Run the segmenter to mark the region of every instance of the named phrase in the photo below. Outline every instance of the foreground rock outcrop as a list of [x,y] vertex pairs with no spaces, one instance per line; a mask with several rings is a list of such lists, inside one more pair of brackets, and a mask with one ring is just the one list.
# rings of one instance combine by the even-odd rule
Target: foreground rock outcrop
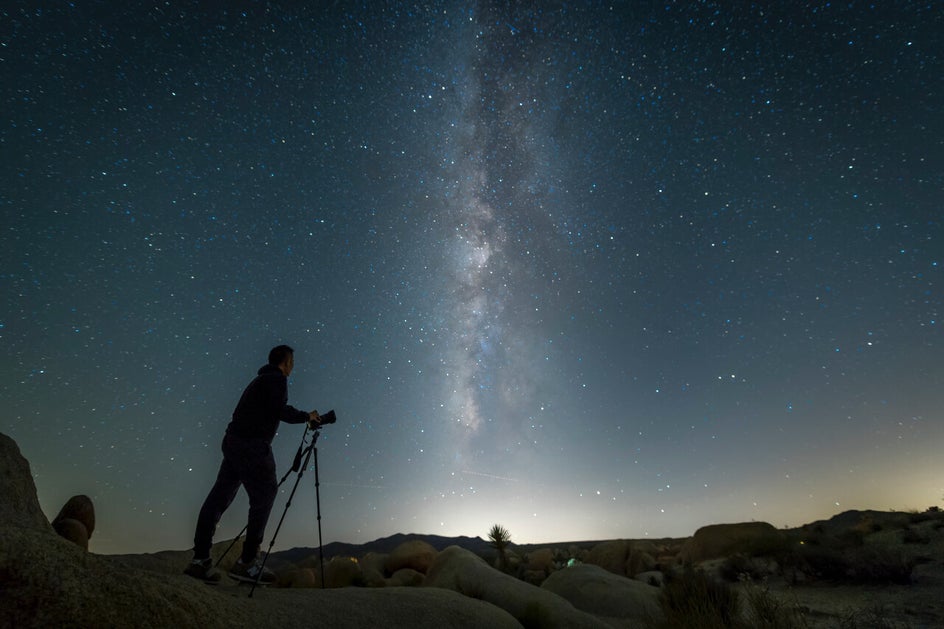
[[112,557],[93,554],[56,534],[39,506],[29,466],[13,440],[0,433],[0,489],[4,498],[0,503],[0,627],[235,627],[279,628],[310,625],[343,628],[380,626],[477,628],[481,627],[520,628],[521,624],[501,608],[444,589],[404,588],[318,590],[306,589],[259,589],[248,599],[248,588],[228,585],[210,586],[180,574],[189,552],[161,553],[156,555]]
[[0,497],[0,525],[9,525],[27,527],[52,532],[51,527],[39,504],[28,461],[23,457],[15,441],[6,435],[0,432]]
[[558,627],[574,629],[608,627],[606,623],[590,614],[580,611],[564,599],[548,590],[541,589],[493,569],[480,557],[460,547],[452,546],[440,552],[426,577],[425,586],[449,589],[471,598],[486,601],[507,611],[525,626],[552,628]]
[[619,576],[598,566],[586,564],[573,567],[555,572],[542,584],[542,588],[554,593],[568,601],[577,609],[611,620],[613,624],[625,627],[636,625],[642,627],[648,626],[649,621],[657,621],[662,615],[658,600],[659,588],[637,580]]

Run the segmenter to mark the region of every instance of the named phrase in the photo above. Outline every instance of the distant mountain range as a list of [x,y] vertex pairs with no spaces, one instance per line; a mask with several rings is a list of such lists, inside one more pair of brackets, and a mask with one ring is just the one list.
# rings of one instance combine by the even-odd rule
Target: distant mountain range
[[[341,542],[332,542],[324,545],[323,550],[325,559],[337,556],[345,556],[360,557],[370,552],[379,553],[390,553],[401,544],[407,541],[419,539],[428,543],[438,551],[453,545],[459,546],[474,553],[481,555],[495,552],[489,542],[479,537],[447,537],[435,535],[411,534],[398,534],[361,544],[353,544]],[[291,549],[272,553],[271,557],[290,563],[296,563],[313,555],[317,555],[320,550],[316,547],[297,547]]]

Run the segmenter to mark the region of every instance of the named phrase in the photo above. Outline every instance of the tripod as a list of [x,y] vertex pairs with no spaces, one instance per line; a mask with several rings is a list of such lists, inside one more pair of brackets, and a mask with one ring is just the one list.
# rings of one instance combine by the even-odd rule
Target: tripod
[[[310,427],[307,423],[302,439],[294,458],[292,465],[279,482],[278,487],[282,485],[292,473],[297,473],[296,480],[288,499],[283,512],[260,567],[259,573],[250,590],[249,597],[251,598],[262,574],[264,567],[289,508],[298,486],[313,454],[314,460],[317,517],[319,542],[319,556],[322,588],[326,587],[325,582],[320,503],[320,485],[316,444],[320,433],[321,426],[311,429],[311,440],[306,444],[306,439]],[[217,562],[219,565],[248,527],[248,523],[235,538]]]

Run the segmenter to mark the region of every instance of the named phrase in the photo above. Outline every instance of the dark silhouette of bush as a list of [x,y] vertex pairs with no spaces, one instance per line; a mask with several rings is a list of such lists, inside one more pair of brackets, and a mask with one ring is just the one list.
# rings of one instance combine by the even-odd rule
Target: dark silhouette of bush
[[798,547],[794,563],[798,570],[811,577],[829,581],[842,581],[848,578],[850,571],[850,564],[842,552],[837,547],[825,544],[808,544]]
[[795,629],[808,627],[806,620],[796,604],[787,602],[777,598],[770,593],[769,586],[764,582],[759,585],[753,582],[745,582],[743,594],[746,601],[749,620],[746,625],[754,629]]
[[909,527],[902,532],[902,542],[905,544],[922,544],[926,545],[931,543],[931,538],[929,534],[918,530],[913,527]]
[[658,629],[727,629],[733,627],[740,627],[738,593],[728,584],[714,581],[702,571],[697,571],[688,565],[681,573],[667,574],[659,600],[665,619],[654,626]]
[[886,584],[909,584],[913,581],[911,576],[916,563],[915,559],[907,555],[900,549],[888,546],[874,546],[865,549],[861,552],[854,555],[851,562],[852,581],[856,583],[881,585]]
[[796,559],[799,570],[814,578],[841,583],[862,584],[909,584],[916,561],[898,548],[876,545],[848,548],[827,545],[817,546],[803,545],[798,551]]
[[758,559],[745,555],[740,552],[725,559],[719,570],[720,575],[725,581],[732,582],[737,582],[745,578],[754,581],[759,581],[768,576],[767,572],[763,569]]

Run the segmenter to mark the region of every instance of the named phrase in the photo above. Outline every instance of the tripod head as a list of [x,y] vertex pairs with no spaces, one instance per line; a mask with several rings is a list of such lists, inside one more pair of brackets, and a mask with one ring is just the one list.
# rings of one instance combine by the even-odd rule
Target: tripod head
[[[308,422],[300,444],[289,472],[298,472],[302,463],[302,458],[305,457],[307,462],[307,457],[315,446],[320,435],[320,431],[325,425],[335,423],[337,420],[335,411],[333,409],[320,416],[320,422]],[[310,429],[311,433],[311,438],[310,442],[306,442],[306,438]]]

